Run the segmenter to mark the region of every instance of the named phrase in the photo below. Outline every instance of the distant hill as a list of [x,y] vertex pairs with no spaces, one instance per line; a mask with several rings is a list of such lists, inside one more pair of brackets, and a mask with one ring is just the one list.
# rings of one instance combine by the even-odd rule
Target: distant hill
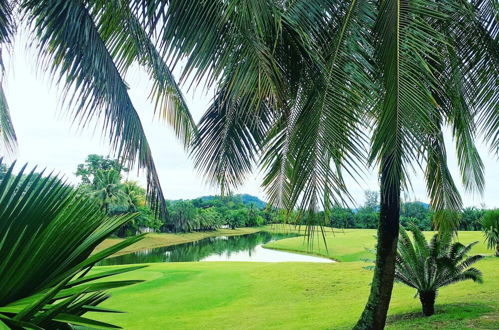
[[[240,197],[244,205],[249,205],[253,204],[255,207],[260,208],[265,208],[267,203],[263,201],[257,197],[252,195],[246,194],[236,194],[238,195],[234,195],[234,197]],[[200,199],[205,200],[211,200],[215,199],[220,198],[220,196],[216,196],[210,195],[209,196],[205,196],[199,197]]]

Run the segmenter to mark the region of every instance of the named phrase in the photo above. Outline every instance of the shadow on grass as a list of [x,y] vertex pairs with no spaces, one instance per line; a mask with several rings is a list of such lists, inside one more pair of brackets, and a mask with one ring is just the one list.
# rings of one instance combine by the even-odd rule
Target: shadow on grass
[[435,315],[428,317],[423,316],[420,310],[407,313],[392,315],[388,317],[387,324],[387,329],[480,329],[499,329],[499,318],[497,315],[497,310],[491,305],[479,303],[463,303],[459,304],[445,304],[441,305],[437,304],[435,307],[436,311]]

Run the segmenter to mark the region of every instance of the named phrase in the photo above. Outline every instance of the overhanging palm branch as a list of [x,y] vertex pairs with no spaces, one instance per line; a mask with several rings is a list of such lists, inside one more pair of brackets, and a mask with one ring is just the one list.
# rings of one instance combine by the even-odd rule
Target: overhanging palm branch
[[41,63],[64,82],[65,98],[68,106],[75,109],[75,118],[83,128],[88,125],[91,119],[101,120],[111,146],[121,160],[131,168],[136,162],[140,168],[146,169],[150,202],[158,207],[162,214],[166,212],[163,195],[150,148],[138,115],[127,92],[128,87],[123,80],[106,46],[84,1],[78,0],[69,1],[26,1],[21,4],[27,20],[35,23],[31,25],[39,41],[38,46],[42,55]]
[[4,91],[0,80],[0,154],[10,155],[14,155],[17,148],[17,138],[14,127],[11,117],[10,112]]
[[109,218],[93,203],[55,176],[44,176],[33,171],[25,174],[25,165],[16,176],[12,172],[15,165],[11,165],[0,184],[0,269],[0,326],[15,328],[67,328],[68,324],[94,327],[117,328],[112,325],[84,317],[85,312],[114,312],[108,309],[96,306],[109,297],[103,290],[129,285],[139,281],[93,281],[140,268],[136,267],[89,272],[96,263],[125,247],[140,240],[141,236],[133,237],[96,254],[90,256],[95,247],[120,226],[134,218],[135,214]]
[[187,146],[194,135],[196,128],[181,91],[168,66],[159,53],[151,39],[151,35],[147,32],[129,6],[129,1],[117,0],[103,2],[99,1],[92,1],[91,12],[92,16],[96,18],[99,33],[113,57],[120,72],[123,76],[133,63],[137,63],[145,68],[148,72],[153,85],[150,95],[154,103],[156,112],[159,118],[163,119],[173,127],[176,134],[183,142]]
[[2,52],[9,49],[12,40],[15,26],[12,14],[12,5],[10,1],[2,0],[0,3],[0,154],[14,154],[17,147],[17,138],[11,118],[7,100],[3,89],[4,71],[4,65],[2,56]]

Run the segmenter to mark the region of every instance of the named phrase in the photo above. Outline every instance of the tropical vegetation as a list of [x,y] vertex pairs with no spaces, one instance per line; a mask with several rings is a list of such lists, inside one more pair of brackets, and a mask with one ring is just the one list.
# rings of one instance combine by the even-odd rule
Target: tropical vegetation
[[412,242],[405,228],[401,228],[397,256],[395,278],[402,283],[417,290],[417,295],[421,303],[424,316],[430,316],[435,313],[434,304],[440,288],[462,281],[468,280],[472,280],[476,282],[483,283],[482,273],[477,269],[470,266],[482,259],[484,255],[479,255],[467,256],[472,248],[478,241],[465,245],[459,242],[451,243],[451,234],[435,234],[429,243],[420,230],[414,226],[410,226],[413,238]]
[[[328,218],[331,208],[337,205],[345,206],[351,199],[344,179],[350,176],[358,180],[366,168],[377,168],[381,185],[376,265],[368,303],[357,325],[357,329],[382,329],[384,325],[393,287],[400,219],[400,195],[409,188],[412,169],[423,169],[435,225],[444,232],[458,229],[456,213],[462,208],[461,198],[448,167],[444,131],[448,125],[454,141],[462,182],[467,191],[481,192],[484,186],[484,167],[475,145],[478,136],[490,145],[492,153],[497,154],[499,137],[497,78],[499,69],[497,0],[351,0],[347,1],[301,0],[147,0],[22,0],[0,2],[0,41],[2,50],[10,45],[17,27],[27,27],[40,55],[38,64],[60,84],[64,101],[81,127],[87,127],[93,122],[100,123],[117,158],[129,168],[135,165],[146,170],[148,197],[153,212],[165,220],[167,211],[151,151],[138,115],[129,95],[125,75],[134,63],[145,69],[153,82],[151,94],[157,115],[169,122],[183,142],[190,147],[198,168],[205,173],[209,182],[219,185],[224,193],[238,187],[257,163],[264,174],[263,184],[271,205],[305,219],[306,224],[313,226]],[[182,67],[178,82],[196,88],[202,85],[215,90],[215,96],[198,126],[194,125],[176,81],[171,72],[172,67]],[[0,90],[0,131],[6,152],[14,152],[16,138],[4,93]],[[106,212],[118,199],[115,183],[116,172],[104,175],[99,197]],[[317,218],[318,210],[324,210],[325,217]]]
[[22,167],[18,174],[13,174],[14,164],[7,169],[0,182],[0,327],[16,329],[69,329],[75,326],[110,328],[116,328],[116,326],[83,316],[89,312],[104,313],[116,311],[98,306],[110,297],[107,290],[141,282],[136,280],[110,280],[106,278],[142,268],[144,266],[135,266],[112,270],[93,270],[93,266],[98,262],[124,248],[140,240],[141,236],[134,237],[107,248],[91,256],[91,252],[120,226],[134,218],[135,215],[109,217],[78,191],[63,182],[58,177],[32,171],[26,173],[26,166]]
[[76,175],[80,180],[79,189],[98,204],[104,213],[111,215],[119,215],[137,213],[136,217],[119,228],[116,234],[121,237],[131,236],[145,231],[152,232],[174,232],[211,231],[224,227],[232,228],[259,226],[275,221],[277,211],[270,208],[266,208],[266,204],[254,196],[247,195],[209,196],[188,200],[166,201],[165,209],[168,213],[163,219],[158,218],[147,204],[146,191],[137,182],[125,179],[129,169],[123,167],[117,159],[93,154],[87,157],[84,163],[78,165]]
[[238,1],[194,1],[185,6],[173,1],[165,12],[164,43],[171,48],[183,50],[188,58],[187,73],[196,70],[195,79],[210,74],[209,82],[215,84],[218,93],[199,124],[199,133],[194,142],[195,161],[211,182],[218,183],[224,191],[239,186],[255,162],[261,166],[265,175],[263,182],[271,204],[290,210],[298,207],[312,217],[321,207],[327,214],[333,205],[345,203],[350,198],[344,179],[348,175],[358,178],[365,165],[378,168],[381,190],[376,264],[371,293],[356,329],[380,329],[384,327],[394,281],[397,244],[400,220],[400,191],[408,189],[413,169],[423,169],[436,224],[444,231],[457,229],[455,213],[462,208],[462,200],[447,165],[444,125],[450,125],[455,145],[462,181],[467,191],[482,191],[484,186],[484,167],[475,145],[480,132],[495,154],[498,149],[497,80],[499,65],[497,46],[497,2],[493,0],[453,1],[416,0],[400,1],[256,1],[242,4]]
[[493,249],[495,248],[495,255],[499,258],[499,209],[491,210],[484,213],[481,223],[482,224],[488,248]]

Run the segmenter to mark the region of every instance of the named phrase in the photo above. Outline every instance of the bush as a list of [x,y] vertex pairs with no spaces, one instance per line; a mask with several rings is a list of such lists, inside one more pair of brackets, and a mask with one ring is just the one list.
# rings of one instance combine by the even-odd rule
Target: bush
[[467,254],[478,241],[465,246],[458,242],[451,244],[451,235],[435,234],[429,244],[422,233],[416,226],[412,225],[410,229],[413,235],[413,242],[402,226],[401,229],[396,262],[396,271],[395,276],[396,280],[416,289],[422,305],[423,315],[429,316],[434,314],[434,304],[439,288],[458,282],[470,279],[477,282],[482,282],[482,275],[480,271],[475,268],[468,268],[473,264],[484,257],[480,255],[468,257]]

